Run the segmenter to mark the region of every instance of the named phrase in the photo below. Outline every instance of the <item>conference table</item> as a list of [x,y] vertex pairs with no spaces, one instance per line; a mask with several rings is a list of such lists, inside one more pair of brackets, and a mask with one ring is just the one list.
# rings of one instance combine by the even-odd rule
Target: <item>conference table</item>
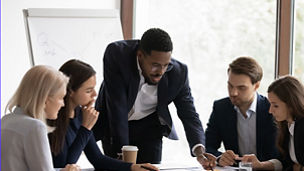
[[[174,161],[163,160],[161,164],[152,164],[154,165],[160,169],[160,171],[202,171],[204,170],[201,165],[197,162],[195,158],[191,158],[191,160],[184,159],[177,163],[176,160]],[[95,170],[91,164],[89,162],[84,155],[81,155],[83,163],[77,163],[80,167],[81,165],[81,171],[95,171]],[[216,167],[212,170],[217,171],[235,171],[240,170],[244,171],[244,169],[240,169],[236,167]],[[82,166],[86,167],[88,168],[83,168]]]
[[[204,169],[200,166],[195,165],[195,166],[176,165],[175,166],[171,165],[162,165],[164,164],[158,165],[156,163],[155,167],[156,165],[160,170],[161,171],[202,171],[206,170]],[[215,171],[246,171],[246,169],[241,169],[237,167],[216,167],[212,170]],[[95,169],[93,168],[87,168],[85,169],[81,169],[81,171],[95,171]]]

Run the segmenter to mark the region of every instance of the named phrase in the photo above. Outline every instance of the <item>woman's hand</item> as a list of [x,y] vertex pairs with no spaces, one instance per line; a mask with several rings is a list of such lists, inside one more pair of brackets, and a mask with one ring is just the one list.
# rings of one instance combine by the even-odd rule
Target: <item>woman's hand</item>
[[64,167],[66,168],[61,169],[61,171],[80,171],[80,167],[78,165],[74,164],[68,164]]
[[132,164],[131,169],[131,171],[148,171],[146,170],[155,171],[159,171],[159,170],[158,168],[154,166],[149,163],[144,163],[146,164]]
[[93,99],[90,103],[85,106],[82,107],[82,116],[83,114],[82,126],[83,126],[89,130],[91,130],[95,124],[98,118],[99,114],[99,112],[95,110],[96,109],[92,106],[94,102],[94,101]]

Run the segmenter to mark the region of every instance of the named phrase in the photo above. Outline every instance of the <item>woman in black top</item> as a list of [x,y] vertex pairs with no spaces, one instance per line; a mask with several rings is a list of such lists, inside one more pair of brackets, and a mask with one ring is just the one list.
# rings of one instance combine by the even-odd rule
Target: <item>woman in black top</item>
[[[86,156],[95,169],[110,170],[144,170],[141,165],[128,163],[105,156],[101,152],[96,143],[95,139],[91,130],[94,125],[95,124],[99,114],[92,106],[96,92],[94,89],[96,84],[96,77],[94,69],[90,65],[78,60],[70,60],[61,66],[60,71],[67,75],[70,79],[67,88],[67,93],[64,99],[66,105],[60,109],[58,119],[54,121],[49,121],[49,124],[56,127],[55,131],[50,134],[49,135],[54,166],[57,167],[61,167],[69,163],[76,163],[80,156],[82,151],[84,151]],[[159,170],[157,168],[149,164],[141,164],[155,170]]]

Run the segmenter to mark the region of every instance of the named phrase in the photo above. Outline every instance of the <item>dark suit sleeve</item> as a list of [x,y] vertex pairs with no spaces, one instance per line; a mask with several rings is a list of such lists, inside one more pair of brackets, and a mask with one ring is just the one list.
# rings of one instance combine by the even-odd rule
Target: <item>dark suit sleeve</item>
[[[181,84],[183,84],[178,94],[174,100],[174,103],[177,109],[177,113],[183,124],[186,135],[190,148],[190,150],[192,150],[193,146],[197,144],[201,144],[205,145],[205,137],[204,132],[199,116],[196,112],[193,101],[193,97],[192,97],[188,79],[187,68],[185,67],[184,75],[183,76],[179,75],[179,78],[183,77],[184,82]],[[192,151],[191,153],[193,156]]]
[[[64,168],[66,164],[73,164],[77,162],[90,137],[94,137],[92,136],[92,132],[81,126],[79,130],[77,132],[76,138],[74,139],[69,139],[68,135],[67,137],[66,135],[66,142],[63,149],[62,150],[58,155],[54,156],[53,157],[54,167],[59,168]],[[67,134],[73,133],[71,129],[68,129],[69,133],[68,131]],[[69,146],[67,142],[67,141],[73,141]]]
[[304,166],[304,135],[304,118],[302,118],[297,121],[296,122],[294,136],[294,141],[296,157],[300,165]]
[[96,143],[94,136],[91,136],[91,137],[84,150],[85,153],[88,159],[95,169],[110,170],[117,170],[126,171],[130,170],[131,166],[131,163],[126,163],[119,160],[114,159],[106,156],[102,154],[99,148]]
[[119,54],[117,53],[123,50],[118,48],[121,48],[112,43],[107,48],[105,52],[104,59],[104,87],[103,93],[107,115],[110,119],[111,123],[109,123],[111,132],[110,134],[113,142],[113,148],[116,152],[120,152],[121,146],[129,143],[128,121],[127,100],[127,86],[125,81],[122,75],[123,75],[121,69],[124,65],[122,61],[119,61]]
[[212,153],[213,155],[217,156],[221,155],[221,151],[220,153],[218,150],[220,147],[222,139],[221,138],[220,133],[218,129],[218,125],[221,123],[218,123],[218,119],[216,107],[215,102],[213,105],[213,110],[210,116],[209,121],[207,125],[206,134],[206,150],[208,153]]

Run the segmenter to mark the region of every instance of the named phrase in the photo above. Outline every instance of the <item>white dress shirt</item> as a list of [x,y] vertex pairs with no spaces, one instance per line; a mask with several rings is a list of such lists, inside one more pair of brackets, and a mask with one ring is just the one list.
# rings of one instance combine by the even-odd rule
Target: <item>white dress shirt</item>
[[[157,101],[158,96],[157,91],[158,93],[158,86],[156,85],[150,85],[146,83],[145,84],[145,79],[143,75],[137,57],[137,65],[139,72],[140,79],[138,93],[134,104],[128,114],[128,120],[139,120],[148,116],[156,111],[158,100]],[[194,150],[198,147],[202,146],[205,150],[205,148],[203,144],[196,144],[194,147],[193,145],[192,152],[194,156]],[[165,122],[161,119],[163,118],[159,118],[162,125],[165,125]]]
[[17,107],[12,114],[5,115],[1,120],[1,170],[6,171],[47,171],[54,170],[52,160],[50,148],[48,139],[47,134],[47,129],[45,123],[37,119],[35,119],[23,113],[22,109]]
[[295,152],[294,141],[294,128],[295,124],[293,121],[293,123],[289,125],[290,140],[289,143],[289,153],[292,161],[295,163],[299,164],[299,163],[296,158]]
[[128,120],[139,120],[148,116],[156,111],[157,103],[157,85],[150,85],[147,83],[145,83],[145,79],[143,75],[142,76],[142,71],[141,69],[137,57],[137,66],[139,71],[140,79],[138,93],[134,104],[128,114]]

